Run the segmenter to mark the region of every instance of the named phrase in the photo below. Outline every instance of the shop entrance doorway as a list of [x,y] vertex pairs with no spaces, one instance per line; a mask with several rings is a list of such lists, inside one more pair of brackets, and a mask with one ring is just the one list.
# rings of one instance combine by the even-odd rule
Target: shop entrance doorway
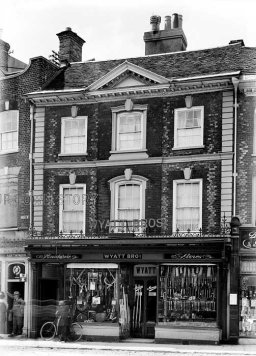
[[59,281],[54,279],[40,279],[39,282],[39,290],[38,311],[38,323],[39,327],[45,322],[51,320],[53,320],[55,315],[56,309],[57,299],[58,295]]
[[134,304],[132,316],[132,336],[140,338],[155,338],[156,309],[157,303],[157,281],[156,277],[141,277],[139,278],[135,278],[134,283],[135,283],[134,290]]
[[[12,309],[13,305],[13,299],[14,301],[13,294],[16,291],[20,292],[20,296],[24,301],[24,282],[20,282],[19,280],[15,281],[9,282],[8,283],[7,291],[8,289],[7,300],[8,308],[9,310]],[[12,321],[12,318],[9,318],[9,311],[8,313],[7,332],[9,335],[12,331],[13,327]]]

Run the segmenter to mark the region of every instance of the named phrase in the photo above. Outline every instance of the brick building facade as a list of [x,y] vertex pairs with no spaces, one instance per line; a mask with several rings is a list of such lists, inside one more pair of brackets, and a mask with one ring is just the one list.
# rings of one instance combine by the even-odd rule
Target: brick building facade
[[[242,224],[248,223],[252,192],[252,184],[247,169],[253,174],[249,135],[252,141],[251,117],[254,113],[255,102],[244,95],[245,74],[255,72],[255,49],[247,49],[241,41],[233,41],[227,46],[196,51],[186,51],[186,38],[181,26],[182,16],[167,17],[165,30],[159,30],[159,16],[151,17],[152,31],[145,33],[146,56],[116,60],[69,63],[42,91],[34,91],[26,95],[33,108],[32,146],[33,172],[32,178],[34,203],[31,213],[33,229],[26,250],[31,259],[31,278],[29,282],[33,301],[41,301],[65,299],[73,303],[76,317],[82,322],[84,335],[96,339],[108,338],[146,337],[155,338],[156,342],[182,340],[209,342],[236,342],[239,336],[239,287],[237,275],[238,248],[227,227],[233,215],[240,214]],[[76,43],[74,57],[80,52],[84,41],[67,27],[64,37],[59,36],[64,60],[68,36]],[[30,319],[29,336],[37,336],[44,319],[43,314],[33,312]],[[239,89],[239,108],[236,104]]]
[[[29,158],[31,129],[30,124],[30,104],[25,100],[24,95],[32,90],[41,90],[44,83],[59,69],[54,64],[42,57],[32,58],[28,66],[8,54],[10,45],[2,40],[0,40],[0,63],[1,67],[0,86],[0,118],[1,126],[0,133],[1,137],[0,150],[0,195],[1,199],[0,204],[0,240],[1,252],[0,256],[1,282],[0,280],[1,290],[7,292],[9,308],[12,304],[12,295],[14,291],[18,290],[26,302],[26,309],[24,327],[24,332],[27,333],[27,316],[29,293],[28,284],[24,283],[29,271],[27,256],[24,248],[27,235],[30,225],[30,177],[31,167]],[[8,323],[6,332],[10,332],[13,329],[11,323]],[[19,278],[22,275],[26,276],[25,279]]]

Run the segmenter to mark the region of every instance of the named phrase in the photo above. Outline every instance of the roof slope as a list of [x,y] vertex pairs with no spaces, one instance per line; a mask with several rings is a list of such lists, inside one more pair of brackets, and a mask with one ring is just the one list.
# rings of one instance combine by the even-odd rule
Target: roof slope
[[126,60],[136,65],[162,76],[166,78],[178,78],[220,73],[240,70],[243,72],[256,72],[256,48],[247,48],[242,46],[241,43],[226,46],[201,50],[184,52],[180,52],[132,58],[94,62],[86,62],[72,63],[65,71],[61,78],[58,77],[45,88],[46,90],[80,88],[88,86],[105,75]]

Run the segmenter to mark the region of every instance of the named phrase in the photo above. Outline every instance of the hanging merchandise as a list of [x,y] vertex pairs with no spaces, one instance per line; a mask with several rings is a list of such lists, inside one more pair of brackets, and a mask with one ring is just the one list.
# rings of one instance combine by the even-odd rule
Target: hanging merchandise
[[76,307],[75,316],[79,315],[79,318],[85,322],[107,322],[105,321],[113,322],[117,322],[117,307],[118,309],[117,300],[117,269],[103,268],[67,268],[66,273],[66,295],[68,295],[70,299],[76,301]]
[[158,310],[158,316],[159,322],[186,321],[190,320],[197,321],[204,321],[216,323],[216,299],[217,295],[216,274],[216,266],[212,265],[185,265],[181,266],[169,265],[162,265],[160,269],[160,288]]

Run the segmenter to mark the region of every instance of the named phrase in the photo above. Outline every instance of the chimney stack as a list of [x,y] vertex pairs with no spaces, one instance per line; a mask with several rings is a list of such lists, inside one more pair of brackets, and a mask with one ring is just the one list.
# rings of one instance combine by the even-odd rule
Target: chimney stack
[[59,58],[60,62],[67,62],[69,63],[74,62],[78,62],[82,61],[82,47],[85,42],[85,41],[74,32],[72,30],[69,26],[65,30],[57,34],[59,38]]
[[150,19],[150,23],[152,26],[152,31],[146,32],[144,33],[145,51],[145,55],[158,54],[165,53],[182,51],[186,50],[187,46],[187,40],[182,28],[182,15],[175,13],[171,16],[165,16],[165,26],[164,30],[160,30],[161,17],[157,15],[153,15]]

